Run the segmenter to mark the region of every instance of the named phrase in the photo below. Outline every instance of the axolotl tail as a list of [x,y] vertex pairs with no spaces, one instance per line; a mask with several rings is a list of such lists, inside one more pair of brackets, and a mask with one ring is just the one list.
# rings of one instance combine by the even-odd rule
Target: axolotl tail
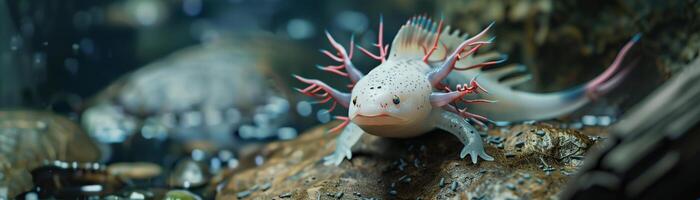
[[[471,112],[482,115],[494,121],[520,121],[549,119],[568,114],[580,108],[600,96],[608,93],[620,83],[632,69],[634,64],[623,67],[621,64],[627,53],[631,48],[639,39],[641,35],[637,34],[623,47],[612,64],[601,74],[587,83],[583,85],[563,91],[550,93],[534,93],[514,90],[507,85],[499,84],[497,80],[478,79],[482,86],[488,90],[488,94],[481,94],[481,97],[497,101],[494,103],[473,105],[468,108]],[[475,76],[472,72],[471,77]]]

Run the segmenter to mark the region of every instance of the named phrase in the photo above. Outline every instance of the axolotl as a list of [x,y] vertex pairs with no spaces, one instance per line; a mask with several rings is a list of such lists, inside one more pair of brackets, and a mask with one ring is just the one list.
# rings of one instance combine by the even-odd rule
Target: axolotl
[[499,82],[499,78],[523,70],[516,67],[506,67],[483,71],[483,67],[501,63],[506,59],[499,54],[476,54],[479,48],[492,43],[492,39],[483,40],[493,23],[471,38],[448,26],[443,29],[443,19],[436,23],[424,16],[411,17],[399,30],[390,47],[382,43],[383,23],[380,19],[377,44],[378,54],[357,46],[360,51],[381,63],[365,75],[356,68],[351,61],[354,44],[352,38],[348,51],[326,31],[326,36],[336,53],[321,49],[323,54],[340,63],[339,65],[318,66],[319,69],[349,78],[351,83],[348,87],[352,92],[342,92],[317,79],[309,79],[294,75],[298,80],[309,85],[305,89],[296,89],[306,95],[321,99],[317,103],[332,103],[330,110],[335,109],[338,104],[349,109],[347,117],[335,116],[343,122],[329,132],[342,131],[337,138],[335,152],[323,158],[326,165],[338,165],[346,158],[351,160],[352,154],[351,148],[365,133],[383,137],[403,138],[418,136],[436,128],[445,130],[458,138],[464,145],[459,155],[463,160],[468,154],[475,165],[479,157],[487,161],[495,159],[486,153],[479,132],[475,126],[491,121],[513,121],[543,119],[559,116],[579,108],[596,97],[609,91],[619,83],[632,67],[620,67],[625,54],[640,37],[636,36],[624,46],[612,64],[605,72],[583,86],[560,92],[540,94],[514,90],[510,87],[526,79],[519,78]]

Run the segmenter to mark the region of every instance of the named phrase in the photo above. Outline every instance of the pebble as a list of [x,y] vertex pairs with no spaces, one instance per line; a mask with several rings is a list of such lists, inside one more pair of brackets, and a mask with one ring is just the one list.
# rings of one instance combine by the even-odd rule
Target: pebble
[[445,186],[445,181],[444,177],[441,177],[441,178],[438,185],[441,189],[442,188]]
[[179,162],[175,167],[168,180],[168,185],[175,187],[187,188],[200,186],[204,184],[208,181],[204,169],[196,162],[190,159],[186,159]]
[[505,138],[498,136],[491,136],[489,140],[489,142],[493,143],[494,144],[499,144],[503,142],[504,140],[505,142]]
[[453,191],[457,191],[456,190],[458,187],[458,182],[457,181],[453,181],[451,185],[451,188],[449,188]]
[[342,192],[338,192],[333,196],[338,199],[343,198],[341,197],[345,194]]
[[264,191],[265,191],[271,188],[272,184],[271,182],[267,182],[265,183],[261,186],[261,190]]
[[506,158],[511,158],[515,156],[512,152],[507,152],[504,154]]
[[293,195],[289,192],[281,194],[277,197],[282,198],[289,198]]
[[389,194],[393,196],[396,196],[397,195],[397,191],[392,189],[392,190],[389,191]]
[[520,131],[514,135],[517,137],[519,137],[521,134],[522,136],[522,133],[524,132]]
[[548,172],[556,171],[555,170],[555,168],[551,167],[547,167],[543,169],[543,171]]
[[524,147],[525,143],[524,141],[520,141],[516,143],[515,146],[516,148],[520,148]]
[[516,186],[515,185],[511,183],[507,183],[506,185],[506,189],[507,188],[514,191],[516,188]]
[[170,190],[172,191],[168,191],[165,195],[164,200],[201,200],[202,198],[193,193],[186,190]]
[[537,179],[535,181],[539,184],[541,185],[545,182],[541,179]]
[[538,130],[534,133],[539,136],[544,136],[545,135],[545,131],[543,130]]
[[405,175],[399,178],[400,183],[401,182],[408,183],[412,180],[410,176],[406,175]]
[[159,175],[163,172],[160,166],[156,164],[147,162],[133,162],[129,163],[125,162],[123,163],[118,163],[110,164],[107,168],[107,170],[110,174],[125,177],[132,179],[146,179],[154,177]]
[[248,197],[251,193],[251,191],[245,190],[247,191],[243,191],[239,192],[236,194],[237,198],[241,199],[242,198]]

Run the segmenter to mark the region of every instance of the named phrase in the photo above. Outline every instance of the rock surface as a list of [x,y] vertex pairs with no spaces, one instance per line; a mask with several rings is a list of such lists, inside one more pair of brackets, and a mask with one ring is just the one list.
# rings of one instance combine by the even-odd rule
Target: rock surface
[[91,140],[75,123],[64,117],[45,112],[16,110],[14,111],[0,111],[0,199],[14,196],[21,192],[27,191],[33,187],[30,170],[43,165],[45,160],[56,160],[86,162],[99,160],[100,153],[96,146]]
[[579,130],[554,128],[560,126],[555,123],[538,123],[531,125],[518,125],[502,128],[493,128],[484,139],[487,152],[497,160],[491,162],[480,160],[476,165],[466,160],[459,159],[459,151],[463,146],[453,136],[441,131],[434,131],[421,137],[409,139],[389,139],[366,134],[355,147],[352,161],[344,161],[340,166],[324,166],[320,160],[334,150],[336,134],[325,134],[326,130],[334,124],[315,128],[295,140],[270,143],[250,158],[242,158],[243,163],[261,155],[266,159],[262,165],[230,173],[220,184],[217,199],[331,199],[386,198],[409,199],[465,199],[478,198],[499,199],[508,198],[539,199],[552,197],[558,194],[570,175],[581,165],[584,154],[601,137],[592,135],[604,134],[603,129],[592,127]]

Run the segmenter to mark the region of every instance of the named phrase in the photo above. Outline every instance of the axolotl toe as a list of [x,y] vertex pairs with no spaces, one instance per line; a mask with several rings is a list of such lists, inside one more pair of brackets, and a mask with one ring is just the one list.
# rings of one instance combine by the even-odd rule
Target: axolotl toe
[[[303,89],[298,89],[301,93],[321,99],[318,103],[332,103],[330,110],[335,109],[338,104],[349,109],[347,117],[337,116],[343,123],[330,131],[342,131],[338,137],[335,152],[324,158],[325,164],[339,165],[345,158],[351,159],[352,155],[351,148],[364,133],[385,137],[402,138],[418,136],[436,128],[444,130],[457,137],[464,145],[460,153],[461,159],[470,156],[472,163],[477,163],[478,158],[489,161],[494,159],[485,152],[479,132],[471,123],[481,126],[490,120],[483,116],[493,114],[500,117],[502,112],[480,109],[480,113],[469,112],[482,105],[492,105],[491,109],[497,109],[499,102],[491,101],[503,99],[503,95],[519,95],[541,100],[536,98],[550,99],[554,101],[563,101],[562,105],[572,107],[570,102],[581,101],[571,97],[571,92],[551,95],[520,94],[510,89],[508,84],[498,84],[499,81],[485,80],[483,85],[476,71],[483,67],[500,63],[504,60],[492,54],[481,56],[475,54],[479,48],[493,41],[483,39],[493,23],[479,33],[470,38],[456,30],[451,31],[449,27],[443,28],[443,22],[436,23],[423,16],[410,18],[399,30],[390,47],[382,42],[383,25],[380,21],[378,42],[374,45],[379,49],[377,54],[358,46],[359,50],[368,56],[382,63],[365,75],[355,68],[351,61],[354,45],[351,39],[348,51],[329,34],[325,34],[336,52],[320,51],[341,64],[319,67],[319,69],[349,78],[351,93],[342,92],[318,80],[294,76],[310,86]],[[610,88],[609,82],[620,81],[610,76],[617,71],[612,71],[576,92],[581,93],[600,91],[600,87]],[[512,107],[529,108],[516,100],[505,102]],[[528,117],[549,117],[553,113],[544,113],[539,115],[528,114]],[[495,96],[487,90],[494,87]],[[519,120],[521,119],[503,117],[508,120]],[[498,76],[486,74],[486,78]]]

